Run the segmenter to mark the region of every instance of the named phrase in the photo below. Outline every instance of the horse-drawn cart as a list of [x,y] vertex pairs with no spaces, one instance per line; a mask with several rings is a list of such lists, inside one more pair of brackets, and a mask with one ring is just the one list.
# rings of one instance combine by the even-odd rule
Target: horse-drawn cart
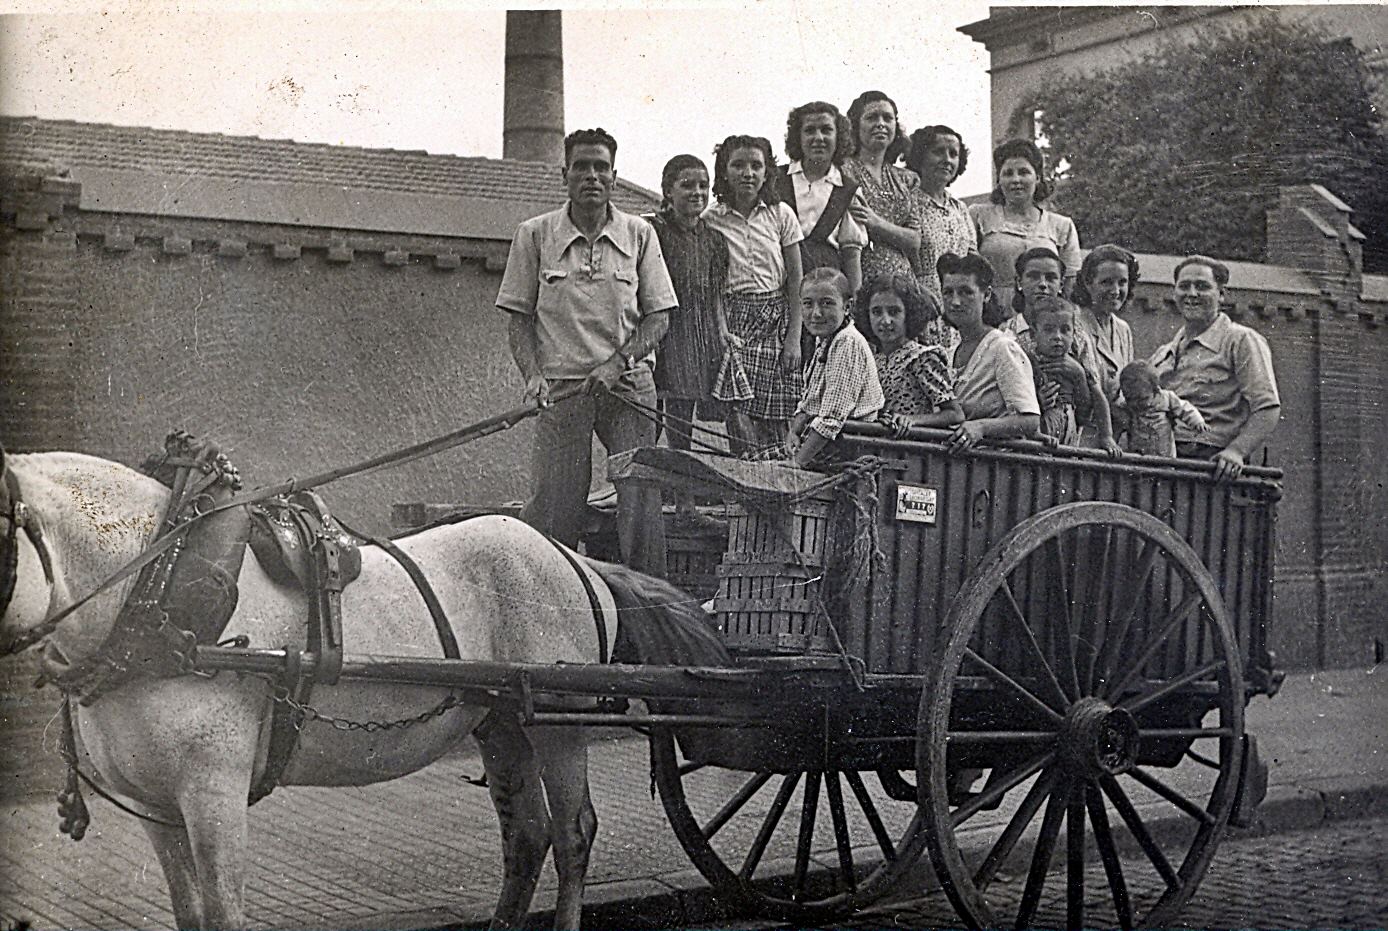
[[[850,485],[797,498],[795,487],[738,510],[714,608],[740,662],[736,669],[522,667],[438,661],[434,682],[484,691],[489,702],[515,703],[530,722],[651,725],[653,775],[672,826],[694,864],[722,894],[764,915],[809,923],[871,904],[898,883],[926,850],[960,917],[973,926],[1032,925],[1045,903],[1044,877],[1064,827],[1064,914],[1045,916],[1068,923],[1167,924],[1195,889],[1237,805],[1250,772],[1242,710],[1250,696],[1274,692],[1277,680],[1267,648],[1277,472],[1250,468],[1239,482],[1215,485],[1205,464],[1166,460],[1108,460],[1017,445],[951,457],[929,430],[902,442],[866,426],[853,434],[854,452],[877,459],[873,528],[856,527],[832,502],[863,493]],[[805,588],[832,576],[830,539],[871,529],[877,554],[832,598]],[[658,481],[714,492],[719,470],[670,469],[671,456],[638,457],[633,480]],[[647,699],[649,712],[544,710],[546,696]],[[760,882],[777,828],[796,838],[791,876]],[[726,787],[718,808],[696,812],[689,799],[709,797],[708,784]],[[1124,875],[1119,852],[1136,850],[1150,875]],[[815,854],[826,836],[833,839],[827,876]],[[418,662],[394,674],[412,680],[434,663]],[[392,661],[377,659],[370,674],[388,675]],[[765,589],[748,598],[757,569]]]
[[[490,661],[354,653],[347,638],[341,680],[444,688],[453,703],[506,707],[530,725],[622,724],[649,730],[654,781],[678,839],[699,871],[731,902],[762,915],[808,924],[867,906],[897,887],[925,853],[963,922],[978,927],[1164,925],[1194,892],[1230,820],[1249,817],[1261,794],[1261,765],[1242,721],[1250,697],[1275,692],[1279,680],[1267,649],[1278,472],[1251,467],[1232,483],[1214,483],[1209,463],[1129,457],[1120,461],[1022,443],[949,456],[942,432],[918,431],[899,441],[875,426],[849,426],[856,464],[837,478],[642,449],[616,467],[618,481],[656,482],[735,500],[729,543],[720,567],[711,606],[734,661],[715,666]],[[282,678],[287,664],[312,676],[315,652],[199,645],[193,657],[199,672],[232,670]],[[1045,883],[1063,833],[1065,880]]]

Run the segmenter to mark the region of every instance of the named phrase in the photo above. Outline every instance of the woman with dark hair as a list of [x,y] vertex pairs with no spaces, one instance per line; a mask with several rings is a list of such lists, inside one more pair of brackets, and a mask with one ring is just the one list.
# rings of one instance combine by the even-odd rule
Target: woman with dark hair
[[848,179],[860,185],[860,196],[855,198],[850,208],[851,214],[867,231],[871,246],[862,255],[862,273],[864,282],[886,273],[914,273],[920,242],[918,210],[915,201],[920,182],[915,173],[896,164],[908,149],[908,142],[899,125],[896,104],[881,91],[867,91],[856,98],[848,109],[852,148],[843,163],[843,172]]
[[937,263],[943,297],[943,312],[947,321],[958,330],[961,338],[952,360],[956,396],[966,418],[950,440],[951,451],[966,450],[987,439],[1035,437],[1040,429],[1040,412],[1031,364],[1024,350],[1014,338],[985,321],[983,311],[992,293],[993,269],[980,254],[957,255],[947,252]]
[[868,241],[867,233],[848,210],[859,185],[843,177],[840,167],[852,144],[848,121],[833,104],[815,100],[790,111],[787,122],[786,152],[791,161],[783,172],[778,172],[778,189],[783,201],[796,212],[805,238],[801,243],[802,265],[805,272],[821,267],[835,268],[843,272],[854,292],[862,285],[861,254]]
[[1092,250],[1082,262],[1071,297],[1080,310],[1079,323],[1092,341],[1103,377],[1103,387],[1110,401],[1116,400],[1119,393],[1118,375],[1134,358],[1133,336],[1129,324],[1120,317],[1138,280],[1139,270],[1138,262],[1133,253],[1114,244],[1103,244]]
[[918,339],[940,315],[938,301],[922,288],[913,275],[893,274],[879,277],[868,283],[858,294],[854,307],[854,322],[874,348],[876,365],[886,402],[877,420],[902,437],[911,427],[948,427],[963,422],[963,412],[955,398],[947,348],[939,344],[925,345]]
[[729,339],[713,390],[714,397],[728,406],[727,421],[735,455],[779,443],[801,397],[803,386],[801,367],[801,228],[793,211],[777,197],[770,141],[762,137],[733,134],[716,147],[713,190],[717,202],[703,214],[707,223],[727,240],[729,258],[724,310]]
[[976,205],[970,210],[977,230],[979,251],[998,272],[997,286],[1005,293],[1012,291],[1014,262],[1019,254],[1034,246],[1046,246],[1054,250],[1071,272],[1064,284],[1064,293],[1069,294],[1074,272],[1080,265],[1080,242],[1074,223],[1070,218],[1045,209],[1042,205],[1052,193],[1053,186],[1047,174],[1044,157],[1038,147],[1029,140],[1015,139],[999,145],[993,154],[996,182],[989,204]]
[[[690,450],[695,413],[703,420],[724,420],[725,410],[713,396],[713,388],[730,335],[721,302],[728,274],[729,257],[727,242],[702,216],[709,202],[710,181],[706,164],[694,155],[684,154],[669,159],[662,172],[662,203],[659,212],[647,218],[656,231],[679,305],[669,313],[670,325],[657,353],[654,377],[659,400],[668,416],[664,424],[671,448]],[[691,493],[676,493],[675,523],[691,527],[710,527],[710,520],[696,510]]]
[[[958,132],[947,126],[931,124],[911,134],[911,144],[906,163],[919,176],[921,184],[916,201],[921,242],[917,264],[920,273],[918,279],[925,290],[938,301],[941,295],[936,263],[939,257],[947,253],[961,255],[977,251],[976,229],[964,203],[947,192],[947,187],[965,171],[969,153]],[[931,323],[922,338],[923,342],[950,345],[956,333],[937,316]]]

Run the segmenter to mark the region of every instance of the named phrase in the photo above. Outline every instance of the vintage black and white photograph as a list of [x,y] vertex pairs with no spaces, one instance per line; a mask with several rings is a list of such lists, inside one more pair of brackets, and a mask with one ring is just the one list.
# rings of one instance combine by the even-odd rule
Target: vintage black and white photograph
[[1226,6],[806,0],[228,0],[0,1],[0,931],[162,929],[1384,928],[1388,919],[1388,7],[1375,2]]

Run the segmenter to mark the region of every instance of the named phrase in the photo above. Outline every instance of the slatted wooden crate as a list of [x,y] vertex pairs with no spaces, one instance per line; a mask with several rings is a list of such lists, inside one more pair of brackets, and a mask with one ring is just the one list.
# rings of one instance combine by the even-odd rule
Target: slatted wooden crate
[[729,546],[718,568],[718,592],[713,604],[719,625],[729,649],[762,653],[826,651],[832,647],[818,602],[822,594],[823,576],[830,549],[832,498],[828,492],[822,497],[809,497],[766,512],[738,505],[729,506]]

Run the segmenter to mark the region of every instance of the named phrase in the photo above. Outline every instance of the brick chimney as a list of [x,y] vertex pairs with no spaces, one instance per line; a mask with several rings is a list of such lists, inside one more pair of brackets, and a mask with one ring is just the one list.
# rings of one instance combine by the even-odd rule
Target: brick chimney
[[562,13],[558,11],[513,10],[506,13],[503,149],[503,158],[563,164],[564,125],[562,30]]

